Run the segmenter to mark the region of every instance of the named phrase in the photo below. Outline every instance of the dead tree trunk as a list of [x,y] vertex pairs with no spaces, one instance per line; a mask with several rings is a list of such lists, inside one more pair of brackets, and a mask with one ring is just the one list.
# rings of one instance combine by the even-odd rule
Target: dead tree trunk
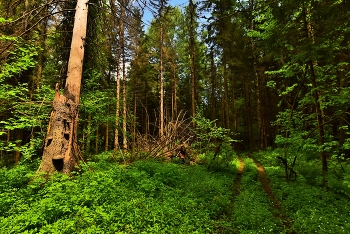
[[80,91],[82,74],[87,22],[88,8],[88,0],[78,0],[77,2],[71,47],[68,68],[68,72],[64,91],[64,95],[61,95],[57,83],[56,87],[56,91],[47,134],[45,142],[43,155],[41,164],[38,170],[40,172],[52,173],[55,171],[62,172],[67,174],[71,172],[78,162],[77,147],[77,135],[78,113],[78,108],[80,96]]

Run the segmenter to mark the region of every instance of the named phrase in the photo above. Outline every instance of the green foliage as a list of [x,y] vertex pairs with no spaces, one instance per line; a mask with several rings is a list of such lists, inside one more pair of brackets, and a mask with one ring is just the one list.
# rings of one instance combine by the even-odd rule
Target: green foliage
[[[330,165],[327,178],[328,182],[328,189],[322,188],[322,175],[319,169],[321,166],[319,160],[309,159],[303,155],[299,155],[295,168],[297,175],[297,181],[290,183],[285,182],[284,176],[284,170],[275,157],[283,152],[280,148],[274,151],[260,152],[254,156],[265,165],[271,165],[265,167],[268,177],[277,196],[282,203],[283,208],[286,212],[287,216],[293,219],[292,229],[299,233],[346,233],[350,226],[348,219],[350,206],[348,201],[350,194],[349,185],[349,179],[339,165]],[[350,170],[350,165],[343,163],[343,168],[346,172]],[[289,164],[292,158],[290,157]]]
[[[342,127],[343,114],[348,110],[348,97],[349,91],[348,86],[349,70],[348,56],[342,57],[341,54],[348,52],[348,41],[349,24],[340,18],[342,14],[347,15],[346,9],[348,5],[344,1],[321,3],[317,1],[304,1],[302,5],[285,1],[281,1],[278,6],[264,6],[254,12],[256,29],[249,36],[261,39],[260,46],[266,54],[265,59],[271,65],[265,71],[269,78],[266,85],[279,94],[279,113],[274,124],[279,130],[276,142],[279,146],[284,146],[317,152],[325,152],[329,155],[338,156],[344,152],[343,146],[344,138],[339,140],[339,132]],[[318,129],[318,116],[322,118],[322,131]],[[316,110],[318,104],[320,110]],[[350,138],[347,134],[345,138]]]
[[229,130],[222,127],[216,127],[216,120],[211,120],[205,117],[203,113],[203,108],[199,108],[193,121],[195,122],[196,127],[194,131],[197,139],[196,143],[192,145],[198,148],[200,152],[205,152],[212,151],[213,147],[217,147],[217,144],[222,144],[226,146],[235,141],[229,136],[230,132]]
[[[29,164],[17,166],[12,169],[0,168],[0,233],[220,233],[224,232],[235,233],[282,233],[286,232],[280,219],[276,217],[276,213],[271,202],[262,189],[257,168],[252,159],[242,156],[245,165],[243,175],[240,181],[240,192],[236,195],[233,184],[236,178],[236,173],[213,172],[200,165],[188,166],[158,162],[153,160],[143,160],[127,166],[121,166],[111,162],[110,155],[95,155],[95,161],[84,164],[71,175],[55,174],[49,177],[34,175],[34,170],[38,165],[39,161]],[[345,233],[350,227],[348,219],[349,202],[342,195],[334,191],[334,181],[328,190],[306,183],[304,175],[298,175],[298,182],[286,183],[283,177],[283,169],[275,158],[279,151],[267,151],[253,155],[266,165],[265,169],[277,198],[281,203],[284,212],[292,221],[290,229],[298,233]],[[240,163],[236,157],[231,163],[237,172]]]
[[28,41],[24,42],[23,40],[19,38],[2,35],[0,40],[5,41],[14,41],[15,43],[14,47],[15,47],[13,51],[9,52],[10,62],[5,63],[1,67],[0,78],[0,82],[2,82],[6,79],[10,78],[11,76],[20,74],[20,73],[25,71],[29,68],[34,67],[37,63],[35,59],[38,54],[40,48],[34,45],[34,41]]
[[[29,83],[19,82],[21,75],[36,66],[38,53],[40,52],[41,48],[35,45],[34,41],[25,41],[20,38],[4,36],[0,40],[10,41],[14,41],[14,49],[10,51],[6,63],[1,65],[0,80],[0,124],[1,134],[3,137],[0,141],[0,151],[13,152],[19,150],[26,160],[32,159],[40,148],[45,130],[44,126],[47,125],[51,102],[48,106],[47,100],[52,101],[53,93],[49,87],[43,84],[39,90],[30,90]],[[9,130],[13,134],[14,132],[27,131],[31,133],[26,142],[22,143],[22,139],[16,139],[12,137],[9,142],[4,143]],[[23,145],[18,149],[18,143]],[[34,129],[39,130],[41,131],[35,131]]]
[[196,142],[192,143],[191,147],[199,152],[199,158],[202,162],[206,163],[211,167],[215,169],[221,170],[225,168],[230,170],[232,161],[235,154],[230,143],[238,141],[231,138],[229,129],[224,129],[226,128],[216,126],[216,120],[210,120],[204,117],[203,113],[203,109],[199,109],[196,116],[193,120],[197,126],[194,131],[196,138]]
[[126,168],[104,161],[92,162],[84,166],[71,177],[57,173],[48,179],[44,177],[31,178],[22,165],[11,170],[1,169],[1,193],[0,232],[29,233],[80,233],[203,233],[210,232],[214,221],[228,206],[231,194],[232,175],[221,173],[208,172],[203,166],[196,166],[186,167],[173,164],[165,164],[154,161],[140,161]]
[[100,137],[100,139],[96,139],[96,134],[94,134],[99,128],[101,126],[109,125],[111,129],[115,129],[117,127],[115,123],[115,105],[116,99],[112,95],[114,91],[113,89],[101,88],[102,84],[102,74],[95,69],[87,69],[83,75],[87,77],[83,82],[83,87],[81,97],[81,101],[79,118],[80,128],[83,136],[84,134],[84,139],[81,138],[79,139],[81,144],[90,145],[94,147],[85,147],[84,155],[89,156],[93,152],[97,152],[100,150],[92,149],[96,147],[96,144],[91,144],[90,142],[98,140],[97,148],[103,144],[104,137]]

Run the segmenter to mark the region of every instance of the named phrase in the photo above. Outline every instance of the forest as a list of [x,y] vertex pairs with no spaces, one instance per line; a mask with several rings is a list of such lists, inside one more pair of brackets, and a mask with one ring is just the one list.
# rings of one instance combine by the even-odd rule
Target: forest
[[165,0],[0,0],[0,233],[309,233],[350,233],[350,0],[185,0],[181,2]]

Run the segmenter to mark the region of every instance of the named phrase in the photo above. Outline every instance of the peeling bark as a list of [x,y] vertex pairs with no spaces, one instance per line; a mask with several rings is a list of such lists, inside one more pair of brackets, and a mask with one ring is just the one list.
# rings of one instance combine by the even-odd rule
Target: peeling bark
[[42,171],[52,173],[56,171],[65,173],[69,173],[72,171],[78,160],[75,156],[77,144],[73,144],[73,140],[75,142],[73,138],[75,129],[74,125],[78,116],[77,113],[77,105],[71,100],[60,94],[58,87],[56,84],[56,91],[55,98],[53,104],[53,110],[51,114],[49,126],[48,131],[45,142],[44,151],[41,164],[38,171]]
[[83,64],[85,42],[87,25],[88,5],[88,0],[78,0],[76,9],[71,48],[66,82],[64,95],[61,94],[57,83],[56,86],[56,91],[47,134],[45,142],[43,155],[41,164],[38,170],[40,172],[52,173],[56,171],[68,174],[74,169],[78,162],[77,132],[78,116],[78,112]]

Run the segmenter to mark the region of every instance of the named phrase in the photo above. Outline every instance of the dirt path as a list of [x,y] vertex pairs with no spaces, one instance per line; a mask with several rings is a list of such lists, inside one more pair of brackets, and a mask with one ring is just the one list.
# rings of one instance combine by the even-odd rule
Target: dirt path
[[242,159],[238,156],[239,164],[238,173],[237,171],[237,176],[234,180],[232,190],[233,188],[233,193],[230,200],[230,204],[228,210],[228,212],[224,214],[217,218],[216,222],[217,224],[216,228],[217,228],[214,233],[239,233],[239,231],[234,227],[230,227],[225,225],[221,225],[221,222],[225,222],[233,220],[232,219],[232,213],[234,209],[235,198],[240,194],[241,180],[243,175],[244,169],[244,163]]
[[[284,213],[279,202],[273,192],[272,188],[268,179],[267,178],[265,170],[263,166],[256,160],[252,158],[258,169],[260,180],[262,184],[263,189],[272,203],[274,208],[278,212],[274,212],[274,216],[277,218],[281,219],[284,226],[285,226],[286,230],[289,230],[291,226],[292,220],[289,219]],[[291,231],[287,231],[287,233],[296,233],[292,231]]]
[[[264,167],[257,161],[249,156],[247,157],[252,159],[257,167],[260,181],[261,181],[262,187],[268,198],[272,202],[274,211],[272,213],[275,219],[281,220],[285,230],[287,234],[292,234],[296,233],[290,230],[292,222],[284,213],[280,203],[274,194],[271,186],[266,174]],[[230,227],[226,226],[221,226],[221,221],[230,220],[232,219],[231,215],[235,205],[235,199],[240,195],[241,191],[241,181],[244,173],[244,169],[245,165],[241,157],[238,155],[239,165],[238,172],[233,184],[233,195],[230,203],[229,212],[222,216],[218,217],[217,222],[217,226],[216,233],[239,233],[239,230],[234,227],[235,226]]]
[[244,166],[245,166],[242,159],[238,156],[239,164],[240,162],[240,167],[239,167],[237,176],[234,183],[234,192],[235,196],[239,195],[240,191],[240,185],[244,170]]

